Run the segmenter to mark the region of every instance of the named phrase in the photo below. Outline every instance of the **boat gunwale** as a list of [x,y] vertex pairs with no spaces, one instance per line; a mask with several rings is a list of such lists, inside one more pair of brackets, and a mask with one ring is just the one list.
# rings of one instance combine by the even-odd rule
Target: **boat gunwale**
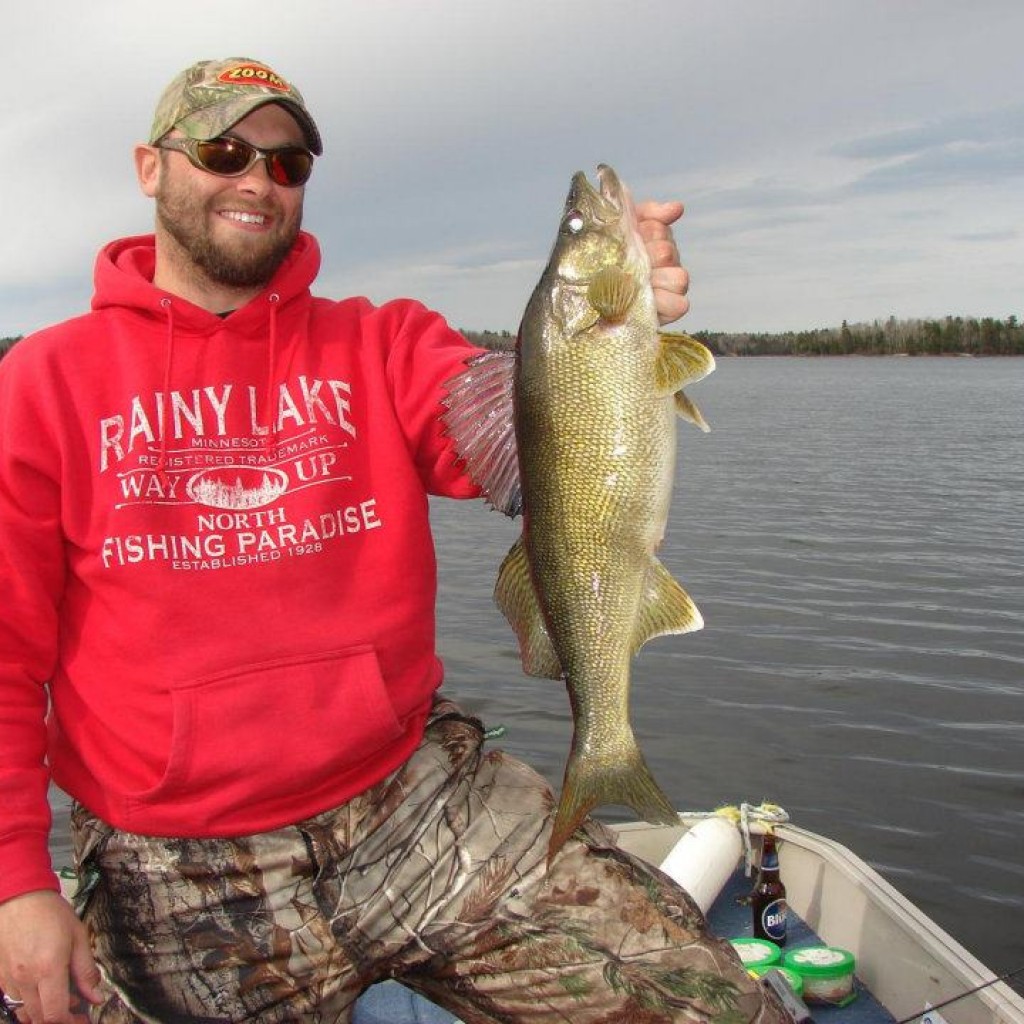
[[[857,975],[896,1019],[925,1013],[928,1008],[983,984],[989,986],[941,1011],[947,1024],[1024,1024],[1024,999],[903,895],[867,863],[841,843],[796,825],[784,823],[772,826],[780,840],[780,864],[787,888],[787,900],[795,912],[827,943],[847,949],[857,957]],[[653,826],[641,821],[612,824],[624,848],[658,865],[686,830],[707,816],[680,814],[680,827]],[[750,828],[754,836],[765,830],[757,823]]]

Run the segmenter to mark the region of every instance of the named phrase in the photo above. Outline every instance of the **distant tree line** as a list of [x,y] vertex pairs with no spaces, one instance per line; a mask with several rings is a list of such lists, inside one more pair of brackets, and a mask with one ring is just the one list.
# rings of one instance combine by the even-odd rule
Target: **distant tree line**
[[[1024,356],[1024,326],[1014,314],[1005,319],[950,317],[940,320],[920,319],[898,320],[893,316],[884,321],[849,324],[844,320],[840,327],[778,333],[741,333],[698,331],[693,334],[717,355],[738,356],[781,355],[818,356],[861,355],[943,355]],[[508,349],[514,346],[515,334],[508,331],[464,331],[463,335],[473,344],[490,349]],[[21,337],[20,336],[0,338],[0,360]]]
[[[780,355],[813,356],[866,355],[939,355],[1024,356],[1024,327],[1014,315],[1002,320],[988,317],[979,319],[949,316],[942,320],[924,319],[897,320],[894,316],[885,321],[850,324],[844,320],[840,327],[778,333],[767,333],[698,331],[693,334],[717,355],[740,356]],[[483,332],[463,331],[469,341],[486,348],[508,348],[514,344],[515,336],[509,332]]]
[[506,350],[515,347],[516,335],[508,331],[495,332],[491,331],[472,331],[464,330],[460,332],[474,345],[488,349],[497,350]]
[[695,336],[718,355],[754,356],[763,355],[833,356],[846,355],[916,356],[933,355],[1024,356],[1024,327],[1014,315],[1006,319],[949,317],[942,320],[915,319],[901,320],[891,317],[883,322],[849,324],[844,320],[841,327],[782,333],[753,333],[695,332]]

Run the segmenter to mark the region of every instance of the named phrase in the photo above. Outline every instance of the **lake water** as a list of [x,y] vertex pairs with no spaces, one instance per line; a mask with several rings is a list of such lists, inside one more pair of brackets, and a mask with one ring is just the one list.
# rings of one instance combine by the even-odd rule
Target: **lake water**
[[[794,822],[850,846],[997,973],[1024,963],[1024,359],[860,359],[745,358],[720,360],[716,373],[690,390],[713,428],[707,436],[682,423],[678,475],[662,560],[698,603],[707,623],[701,633],[653,639],[633,663],[633,720],[645,754],[665,791],[682,810],[767,799],[786,808]],[[571,730],[564,687],[522,675],[510,630],[491,600],[494,573],[519,526],[480,504],[439,501],[432,506],[440,565],[439,636],[450,695],[508,733],[502,743],[559,785]]]

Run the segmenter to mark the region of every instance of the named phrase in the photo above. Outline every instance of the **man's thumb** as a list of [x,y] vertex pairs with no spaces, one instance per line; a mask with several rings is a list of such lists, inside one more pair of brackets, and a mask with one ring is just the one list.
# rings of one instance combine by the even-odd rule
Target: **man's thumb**
[[92,954],[85,927],[81,927],[77,930],[70,963],[71,975],[78,990],[90,1003],[100,1004],[105,998],[100,989],[101,974]]

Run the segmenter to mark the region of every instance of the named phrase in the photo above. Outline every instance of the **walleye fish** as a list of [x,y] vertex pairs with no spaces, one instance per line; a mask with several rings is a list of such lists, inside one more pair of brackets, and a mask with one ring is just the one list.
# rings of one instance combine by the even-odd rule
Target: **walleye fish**
[[500,566],[494,597],[517,634],[525,673],[566,680],[575,729],[549,848],[549,860],[596,805],[626,804],[651,823],[676,824],[678,814],[653,777],[638,746],[629,719],[630,659],[651,637],[700,629],[704,623],[694,603],[654,555],[665,532],[674,472],[677,415],[708,429],[699,411],[681,389],[714,369],[713,356],[702,344],[684,335],[660,333],[647,256],[630,196],[610,166],[600,166],[596,190],[582,172],[574,175],[551,257],[525,309],[515,352],[480,355],[450,386],[446,427],[469,471],[494,506],[511,515],[523,512],[523,532]]

